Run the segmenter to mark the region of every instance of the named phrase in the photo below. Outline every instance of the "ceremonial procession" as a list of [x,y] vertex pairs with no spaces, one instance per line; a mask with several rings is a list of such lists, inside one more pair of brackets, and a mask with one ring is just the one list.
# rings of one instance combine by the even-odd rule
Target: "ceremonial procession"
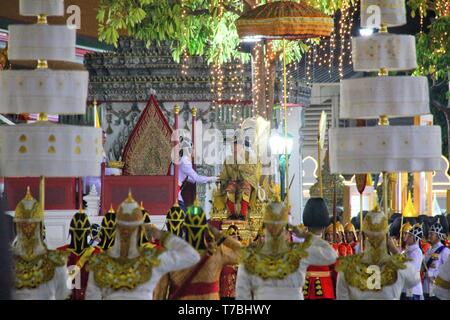
[[[297,300],[324,300],[450,300],[450,118],[450,0],[130,0],[2,0],[0,4],[0,300],[156,300],[184,301],[177,314],[212,315],[242,301],[255,301],[243,311],[270,315],[270,304],[258,305],[258,301]],[[223,308],[191,307],[187,300],[217,300]]]

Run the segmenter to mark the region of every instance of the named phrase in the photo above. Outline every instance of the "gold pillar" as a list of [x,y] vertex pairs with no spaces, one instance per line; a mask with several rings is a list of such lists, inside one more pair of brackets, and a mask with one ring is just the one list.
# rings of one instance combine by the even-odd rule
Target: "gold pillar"
[[397,174],[396,172],[390,172],[388,178],[389,176],[389,186],[388,184],[389,190],[389,203],[390,211],[391,213],[395,212],[399,212],[398,209],[398,202],[396,188],[397,190],[397,183],[398,179]]
[[446,206],[447,212],[450,212],[450,189],[447,189],[446,196]]
[[407,191],[408,183],[408,173],[404,172],[402,172],[401,175],[401,203],[400,212],[402,212],[404,207],[406,206],[408,195],[408,189]]
[[420,172],[414,172],[413,175],[413,185],[414,195],[414,199],[413,201],[416,212],[421,213],[420,206],[421,208],[421,198],[420,196],[422,191],[424,190],[421,190],[420,182],[421,182]]

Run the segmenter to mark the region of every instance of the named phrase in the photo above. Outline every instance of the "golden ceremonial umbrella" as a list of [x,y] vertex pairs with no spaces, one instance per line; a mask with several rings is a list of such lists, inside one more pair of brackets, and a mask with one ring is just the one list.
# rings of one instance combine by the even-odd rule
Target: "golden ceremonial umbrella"
[[[265,4],[248,11],[238,18],[236,22],[237,31],[240,38],[245,39],[264,39],[268,40],[283,39],[283,85],[284,107],[284,124],[285,138],[287,141],[287,102],[286,57],[286,47],[285,40],[303,39],[312,38],[323,36],[328,36],[332,33],[334,26],[333,18],[326,15],[320,11],[305,4],[291,1],[278,1]],[[285,151],[286,163],[286,181],[289,181],[288,168],[288,154],[286,145]],[[286,195],[288,194],[289,182],[286,185]]]
[[334,27],[333,19],[320,11],[305,4],[291,1],[278,1],[265,4],[257,7],[243,14],[236,22],[237,31],[240,38],[244,38],[251,37],[269,39],[304,39],[330,35]]

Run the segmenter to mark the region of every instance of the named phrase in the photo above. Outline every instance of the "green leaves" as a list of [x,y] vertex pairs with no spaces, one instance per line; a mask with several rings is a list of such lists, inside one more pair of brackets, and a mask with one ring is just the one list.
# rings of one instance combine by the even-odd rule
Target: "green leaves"
[[[249,56],[238,51],[240,40],[237,33],[235,23],[244,7],[243,0],[186,0],[182,1],[154,0],[100,0],[97,16],[99,24],[99,40],[104,41],[109,44],[117,45],[120,30],[126,31],[128,35],[143,40],[148,44],[153,42],[172,41],[173,45],[172,55],[177,62],[185,50],[191,55],[204,55],[209,63],[224,63],[236,58],[248,60]],[[301,0],[327,13],[331,14],[341,7],[343,2],[352,0]],[[302,42],[294,41],[287,45],[288,61],[298,60],[309,47]]]

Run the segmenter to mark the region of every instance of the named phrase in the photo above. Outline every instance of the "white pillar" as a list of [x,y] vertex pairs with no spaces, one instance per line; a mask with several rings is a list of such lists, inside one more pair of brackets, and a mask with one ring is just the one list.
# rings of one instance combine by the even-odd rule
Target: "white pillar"
[[302,121],[302,114],[303,108],[299,107],[293,107],[288,112],[288,132],[293,136],[293,147],[289,162],[289,181],[285,181],[288,187],[294,177],[289,193],[289,198],[291,206],[292,222],[295,225],[301,223],[301,214],[303,206],[302,177],[302,158],[300,132]]

